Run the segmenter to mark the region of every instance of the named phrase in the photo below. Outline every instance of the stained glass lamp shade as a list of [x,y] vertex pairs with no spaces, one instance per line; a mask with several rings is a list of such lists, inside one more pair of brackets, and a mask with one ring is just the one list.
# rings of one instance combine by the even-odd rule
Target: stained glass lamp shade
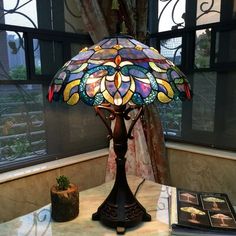
[[[55,76],[49,89],[48,96],[49,101],[63,101],[70,105],[75,105],[81,100],[85,103],[91,106],[95,106],[97,112],[106,126],[110,136],[113,140],[116,155],[117,169],[116,180],[112,190],[108,197],[93,216],[93,220],[99,220],[106,225],[117,228],[117,231],[124,232],[125,228],[134,226],[140,222],[151,220],[150,216],[133,195],[127,183],[125,172],[125,154],[127,150],[127,141],[131,136],[131,132],[136,122],[142,113],[143,105],[147,105],[151,103],[156,99],[162,103],[167,103],[178,97],[183,100],[192,98],[189,84],[183,73],[170,61],[159,54],[157,50],[142,43],[129,36],[117,36],[107,38],[88,48],[84,48],[61,68]],[[133,109],[138,107],[139,110],[127,132],[124,121],[126,119],[130,119],[129,112]],[[112,131],[106,119],[116,120],[114,129]],[[108,117],[103,114],[104,109],[109,111],[112,114]]]

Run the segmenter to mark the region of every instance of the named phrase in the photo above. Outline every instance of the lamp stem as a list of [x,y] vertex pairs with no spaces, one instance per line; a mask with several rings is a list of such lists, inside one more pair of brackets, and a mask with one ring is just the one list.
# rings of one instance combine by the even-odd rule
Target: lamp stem
[[[125,124],[125,119],[127,119],[127,111],[126,106],[115,106],[112,113],[115,118],[115,124],[114,129],[112,135],[114,147],[114,151],[116,155],[116,164],[117,168],[115,182],[113,187],[110,193],[107,198],[98,209],[96,213],[93,214],[92,219],[95,220],[100,220],[104,224],[111,227],[116,228],[118,234],[123,234],[126,228],[135,226],[143,221],[151,221],[151,216],[147,214],[145,209],[137,200],[130,189],[127,181],[125,167],[126,160],[125,155],[127,151],[128,143],[128,136]],[[135,123],[139,117],[138,115],[133,122]],[[100,108],[106,109],[104,106]],[[97,113],[101,116],[100,112]],[[103,121],[105,120],[101,117]]]

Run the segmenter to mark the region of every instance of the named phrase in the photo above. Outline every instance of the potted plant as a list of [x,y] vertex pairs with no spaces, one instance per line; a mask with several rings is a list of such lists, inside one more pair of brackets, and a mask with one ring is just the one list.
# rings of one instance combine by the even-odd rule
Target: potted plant
[[57,183],[57,185],[53,185],[50,191],[51,195],[51,211],[52,219],[59,222],[63,222],[71,220],[77,217],[79,213],[79,196],[78,187],[74,184],[70,183],[68,177],[62,175],[57,178],[56,177]]

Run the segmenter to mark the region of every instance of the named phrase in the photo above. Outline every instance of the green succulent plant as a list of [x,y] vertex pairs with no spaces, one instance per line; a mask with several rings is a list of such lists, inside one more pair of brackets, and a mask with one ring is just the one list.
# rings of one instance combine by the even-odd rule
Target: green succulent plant
[[69,188],[70,182],[68,178],[69,177],[67,177],[63,175],[61,177],[60,175],[57,179],[56,177],[57,183],[57,189],[60,190],[67,190]]

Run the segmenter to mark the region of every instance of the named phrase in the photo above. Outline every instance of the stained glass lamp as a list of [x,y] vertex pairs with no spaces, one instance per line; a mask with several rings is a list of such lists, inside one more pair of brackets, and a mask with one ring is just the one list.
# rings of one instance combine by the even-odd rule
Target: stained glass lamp
[[[126,177],[125,166],[128,139],[132,138],[132,131],[136,122],[142,114],[143,110],[143,106],[151,103],[156,99],[162,103],[167,103],[178,97],[183,100],[192,98],[189,84],[184,75],[173,63],[159,54],[157,50],[142,43],[129,36],[120,35],[112,37],[106,38],[91,47],[82,49],[79,53],[64,65],[55,76],[49,88],[48,97],[49,101],[63,101],[70,105],[75,105],[81,100],[85,103],[91,106],[95,106],[96,111],[108,129],[110,139],[113,139],[117,167],[115,183],[110,193],[106,199],[92,216],[92,220],[100,220],[103,224],[117,229],[117,233],[124,233],[126,228],[135,226],[143,221],[150,221],[151,217],[137,200],[129,188]],[[131,125],[126,130],[125,120],[131,119],[130,112],[137,107],[138,111],[132,119]],[[109,120],[115,120],[115,125],[113,131],[110,127]],[[105,111],[108,111],[110,115],[108,117]]]

